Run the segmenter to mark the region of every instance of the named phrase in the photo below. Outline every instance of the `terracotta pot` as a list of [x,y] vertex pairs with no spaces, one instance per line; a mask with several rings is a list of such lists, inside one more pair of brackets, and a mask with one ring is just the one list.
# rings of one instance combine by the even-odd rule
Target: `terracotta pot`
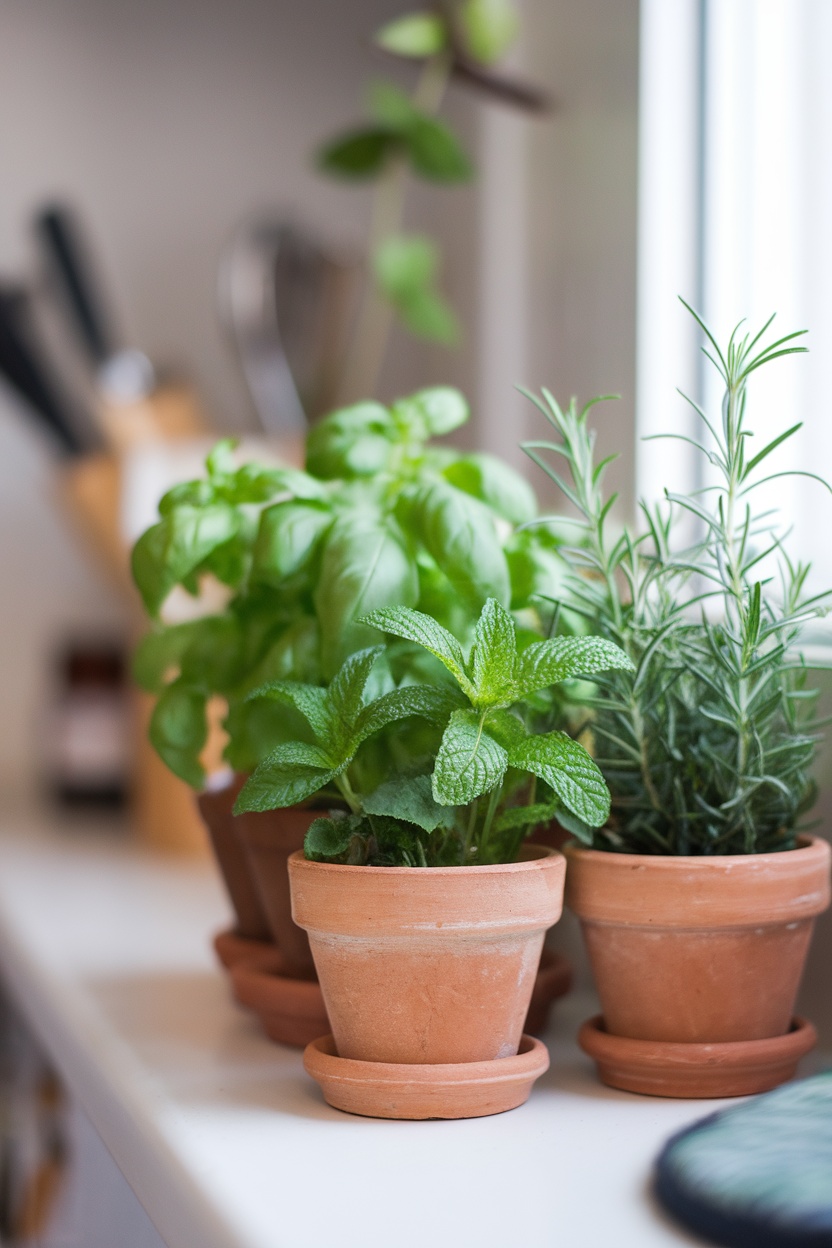
[[236,828],[273,938],[280,950],[285,975],[298,979],[315,979],[315,968],[306,933],[292,921],[287,861],[292,853],[301,849],[309,826],[322,812],[299,806],[265,812],[245,813],[236,818]]
[[234,776],[232,780],[222,788],[205,791],[197,796],[197,804],[209,833],[214,852],[236,919],[237,935],[254,940],[269,940],[270,934],[266,914],[253,880],[247,857],[238,838],[235,828],[236,820],[232,813],[234,802],[245,780],[245,776]]
[[561,854],[529,845],[521,862],[506,865],[436,868],[346,866],[307,861],[300,852],[289,858],[293,917],[308,932],[338,1056],[359,1061],[401,1064],[445,1064],[492,1061],[517,1054],[546,931],[561,915],[565,862]]
[[571,843],[564,848],[568,864],[565,901],[580,919],[602,1007],[605,1031],[615,1037],[694,1044],[758,1040],[784,1035],[791,1027],[794,1006],[815,917],[830,905],[830,845],[820,838],[806,838],[796,850],[766,854],[713,857],[670,857],[591,851]]

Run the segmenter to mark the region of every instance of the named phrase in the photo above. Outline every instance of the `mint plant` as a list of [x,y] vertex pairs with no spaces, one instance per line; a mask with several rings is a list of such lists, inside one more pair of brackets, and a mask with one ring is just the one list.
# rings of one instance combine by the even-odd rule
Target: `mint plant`
[[[589,628],[619,645],[633,661],[635,677],[624,681],[612,671],[586,701],[598,761],[612,792],[611,818],[605,826],[576,833],[594,848],[628,852],[685,855],[745,854],[794,848],[802,817],[815,799],[810,770],[819,737],[813,706],[817,693],[806,687],[808,665],[797,647],[804,626],[828,610],[829,593],[806,596],[807,566],[791,561],[775,514],[754,506],[757,489],[766,481],[787,474],[769,467],[776,450],[801,427],[794,423],[755,453],[747,417],[748,381],[756,371],[782,357],[803,350],[792,333],[763,345],[771,320],[755,336],[734,330],[724,350],[694,312],[705,337],[704,352],[725,383],[720,420],[694,406],[703,425],[702,439],[686,439],[709,465],[711,483],[689,496],[667,490],[662,507],[641,506],[645,532],[610,535],[608,517],[615,500],[603,490],[604,463],[596,464],[588,418],[592,405],[562,409],[548,391],[534,401],[559,436],[558,442],[530,442],[525,449],[575,506],[581,544],[564,551],[572,566],[562,598],[585,617]],[[687,548],[674,549],[675,524],[683,515],[692,518],[699,534]]]
[[[374,611],[363,623],[417,645],[440,661],[449,679],[444,684],[399,686],[365,703],[363,697],[371,670],[384,647],[368,649],[349,659],[328,689],[281,681],[253,693],[292,706],[305,718],[311,739],[280,746],[261,763],[239,796],[237,810],[261,810],[290,805],[314,795],[318,804],[342,801],[348,814],[317,820],[306,841],[309,856],[339,861],[418,865],[484,863],[514,860],[527,831],[555,814],[583,828],[601,825],[609,814],[609,794],[599,769],[583,746],[558,729],[542,735],[530,732],[524,719],[524,702],[539,691],[567,679],[632,666],[620,649],[606,639],[560,637],[520,646],[513,617],[496,599],[489,599],[479,617],[468,657],[458,639],[425,613],[402,607]],[[440,730],[429,760],[406,748],[371,790],[357,781],[353,769],[364,741],[391,723],[421,716]]]
[[[389,405],[366,401],[334,412],[313,428],[307,440],[306,470],[235,464],[233,441],[223,440],[208,457],[206,478],[176,486],[160,502],[160,519],[139,539],[133,553],[133,573],[153,626],[136,653],[135,671],[139,684],[157,696],[150,737],[168,767],[196,788],[204,779],[199,756],[205,743],[207,700],[218,696],[226,701],[227,760],[237,771],[249,772],[282,741],[290,740],[303,726],[292,707],[247,695],[265,683],[288,679],[317,684],[332,678],[349,655],[378,641],[378,633],[360,621],[372,609],[403,604],[425,610],[462,637],[469,635],[488,596],[521,610],[532,633],[542,625],[535,607],[540,591],[553,593],[566,571],[550,534],[519,531],[538,512],[534,493],[523,479],[498,460],[483,454],[464,454],[431,441],[460,427],[468,418],[468,406],[457,390],[434,386]],[[225,584],[229,600],[223,611],[183,624],[164,623],[165,602],[176,585],[195,595],[207,576]],[[398,679],[432,679],[431,659],[411,644],[389,652]]]

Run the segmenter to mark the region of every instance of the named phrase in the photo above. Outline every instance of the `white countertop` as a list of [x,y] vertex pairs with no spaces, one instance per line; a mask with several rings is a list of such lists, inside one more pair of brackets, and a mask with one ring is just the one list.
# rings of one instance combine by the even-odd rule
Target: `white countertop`
[[579,1021],[593,1011],[592,1000],[569,998],[556,1006],[549,1036],[552,1068],[537,1084],[527,1105],[501,1116],[458,1122],[389,1122],[353,1117],[329,1108],[302,1069],[300,1053],[267,1042],[254,1019],[235,1006],[210,948],[210,935],[228,922],[228,910],[211,865],[153,856],[115,838],[73,832],[52,833],[32,822],[6,818],[0,845],[0,968],[14,997],[170,1248],[555,1248],[644,1248],[701,1243],[666,1221],[647,1193],[652,1161],[665,1138],[722,1102],[685,1102],[639,1097],[603,1088],[573,1040]]

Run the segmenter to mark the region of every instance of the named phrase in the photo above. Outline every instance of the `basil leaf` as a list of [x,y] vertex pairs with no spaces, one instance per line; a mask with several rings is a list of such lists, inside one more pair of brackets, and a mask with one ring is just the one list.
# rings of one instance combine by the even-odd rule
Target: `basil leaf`
[[511,749],[509,759],[512,766],[528,771],[544,780],[557,795],[564,806],[590,827],[600,827],[606,822],[610,811],[610,795],[601,772],[587,751],[578,743],[564,733],[556,731],[536,736],[530,736]]
[[204,781],[204,771],[199,758],[207,738],[206,699],[203,694],[177,681],[172,684],[160,695],[152,714],[149,729],[149,738],[156,751],[171,771],[194,789],[200,789]]
[[252,578],[257,582],[278,586],[289,577],[310,566],[322,538],[332,523],[332,512],[305,502],[285,501],[266,508],[262,514],[253,553]]
[[362,616],[376,608],[399,603],[414,604],[418,594],[418,578],[416,569],[397,527],[389,519],[360,514],[335,524],[325,540],[318,586],[314,596],[315,607],[320,625],[324,674],[331,676],[350,653],[377,640],[377,636],[365,625],[357,622]]
[[179,674],[182,657],[203,621],[193,621],[146,633],[134,651],[132,662],[132,674],[138,685],[148,692],[160,694],[171,681],[171,677]]
[[391,410],[395,419],[403,424],[410,436],[417,440],[423,441],[433,436],[441,436],[449,433],[467,422],[470,412],[469,405],[460,391],[451,387],[438,386],[424,389],[404,398],[396,400]]
[[474,711],[461,709],[454,712],[445,731],[436,759],[432,780],[432,790],[435,801],[444,805],[465,805],[502,782],[508,763],[508,754],[481,726],[480,718]]
[[[544,597],[557,600],[570,597],[566,589],[567,566],[554,550],[540,544],[531,532],[524,531],[512,535],[505,547],[505,554],[510,574],[512,598],[511,604],[514,609],[520,609],[529,605],[534,597]],[[572,621],[572,613],[567,617]]]
[[334,412],[315,425],[308,435],[306,449],[306,464],[308,472],[324,479],[372,476],[387,467],[396,437],[396,427],[388,410],[379,403],[367,401]]
[[508,605],[510,594],[507,564],[490,514],[483,504],[443,481],[438,481],[421,492],[416,509],[420,534],[429,553],[467,604],[479,611],[490,596],[504,605]]
[[183,580],[218,548],[235,536],[239,521],[234,509],[222,503],[202,508],[186,505],[178,506],[139,538],[132,551],[132,572],[148,613],[156,616],[170,590]]
[[443,476],[455,487],[483,501],[499,515],[517,526],[533,519],[537,514],[537,501],[534,491],[525,478],[501,461],[485,453],[476,453],[461,457],[443,471]]

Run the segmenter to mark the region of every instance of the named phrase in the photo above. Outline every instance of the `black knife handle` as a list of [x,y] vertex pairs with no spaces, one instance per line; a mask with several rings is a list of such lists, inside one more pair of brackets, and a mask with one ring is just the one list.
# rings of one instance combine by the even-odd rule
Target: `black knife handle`
[[51,205],[38,212],[35,221],[35,227],[62,286],[82,347],[97,368],[113,353],[114,347],[106,328],[106,319],[101,302],[96,292],[80,236],[70,211],[62,205]]
[[71,416],[53,386],[47,370],[39,356],[38,349],[26,320],[26,297],[23,291],[3,287],[0,291],[0,373],[11,387],[23,398],[34,413],[59,441],[64,452],[70,455],[80,454],[90,449],[75,427]]

